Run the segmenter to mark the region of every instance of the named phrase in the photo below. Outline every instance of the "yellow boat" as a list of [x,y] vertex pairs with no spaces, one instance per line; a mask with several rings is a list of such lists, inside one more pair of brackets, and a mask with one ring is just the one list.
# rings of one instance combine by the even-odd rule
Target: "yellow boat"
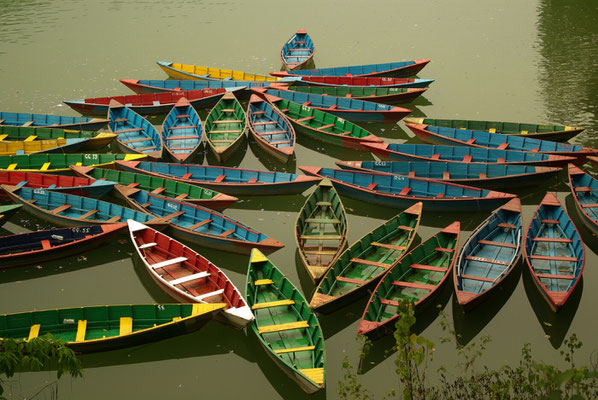
[[0,156],[0,171],[44,172],[71,172],[70,165],[80,166],[106,167],[114,169],[113,164],[117,161],[137,161],[148,157],[144,154],[33,154],[29,155],[10,155]]
[[60,153],[79,150],[81,147],[88,139],[81,138],[73,139],[67,139],[63,138],[42,140],[34,140],[34,138],[29,138],[23,141],[0,141],[0,155],[23,155],[43,153]]
[[44,127],[3,126],[0,126],[0,141],[25,141],[55,139],[63,138],[67,139],[82,138],[88,139],[79,149],[83,151],[92,150],[99,150],[110,144],[110,143],[117,135],[113,133],[105,132],[100,132],[84,131],[58,128]]
[[252,74],[239,71],[205,67],[176,63],[158,61],[157,63],[169,77],[179,80],[220,80],[224,79],[242,81],[265,81],[274,82],[279,80],[282,78],[273,77],[268,75]]

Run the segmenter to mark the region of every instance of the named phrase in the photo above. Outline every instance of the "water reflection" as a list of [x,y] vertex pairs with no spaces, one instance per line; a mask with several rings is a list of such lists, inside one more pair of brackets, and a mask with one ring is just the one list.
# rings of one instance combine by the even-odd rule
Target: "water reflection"
[[583,276],[578,284],[563,307],[556,313],[552,311],[536,286],[527,265],[523,273],[523,281],[524,287],[531,305],[540,324],[552,346],[556,349],[560,347],[567,333],[578,308],[581,298],[583,290]]
[[454,295],[452,307],[453,321],[456,337],[456,341],[461,345],[465,346],[480,333],[485,326],[494,318],[510,298],[518,284],[521,273],[523,262],[520,260],[513,270],[502,283],[499,287],[490,294],[487,299],[468,312],[466,312],[458,303]]
[[598,32],[595,25],[598,20],[598,10],[595,0],[580,0],[562,1],[540,0],[538,8],[539,18],[537,23],[539,52],[541,56],[539,77],[548,120],[571,125],[587,127],[587,130],[574,140],[592,147],[598,147],[598,77],[596,73],[596,56],[598,52]]
[[[56,13],[51,6],[51,1],[35,0],[24,0],[22,1],[0,0],[0,13],[3,17],[3,21],[0,25],[0,43],[5,44],[24,44],[28,42],[34,33],[38,32],[42,25],[45,31],[56,23],[60,14]],[[5,54],[1,50],[0,54]]]

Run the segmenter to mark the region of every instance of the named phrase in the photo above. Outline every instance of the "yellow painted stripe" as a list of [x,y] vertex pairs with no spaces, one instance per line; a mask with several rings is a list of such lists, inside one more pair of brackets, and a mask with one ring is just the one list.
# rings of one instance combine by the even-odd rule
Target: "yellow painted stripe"
[[75,342],[81,342],[85,340],[87,321],[88,320],[80,320],[78,321],[78,325]]
[[47,163],[44,163],[42,167],[39,169],[42,171],[48,170],[48,168],[49,168],[51,164],[50,162],[45,162]]
[[272,325],[260,327],[258,327],[258,333],[262,334],[282,331],[294,329],[298,329],[310,327],[307,321],[298,321],[289,323]]
[[120,320],[120,326],[119,335],[126,335],[132,333],[133,329],[133,321],[131,317],[121,317]]
[[1,135],[0,136],[0,140],[3,140],[7,138],[8,136],[7,134],[3,134]]
[[314,350],[315,348],[315,346],[304,346],[306,347],[301,347],[285,349],[275,350],[274,352],[277,354],[282,354],[294,352],[309,351]]
[[528,134],[528,131],[527,130],[523,130],[522,129],[521,134]]
[[324,381],[324,368],[313,368],[309,369],[299,369],[299,373],[300,372],[316,383],[321,385]]
[[295,304],[294,300],[286,299],[284,300],[283,300],[268,302],[254,304],[252,307],[253,310],[267,308],[280,306],[291,305]]
[[14,164],[10,164],[7,169],[8,170],[15,170],[15,168],[19,165],[16,163],[12,163]]
[[254,263],[268,261],[268,260],[263,253],[256,249],[253,249],[251,253],[251,263]]
[[183,318],[179,317],[173,317],[172,321],[175,322],[179,321]]
[[34,140],[38,137],[35,135],[30,135],[32,136],[28,136],[24,141],[25,142],[35,141]]
[[254,282],[255,287],[256,286],[263,285],[273,284],[273,280],[269,279],[261,279]]
[[40,324],[36,324],[31,326],[29,335],[28,340],[38,337],[40,329]]
[[488,131],[491,133],[496,133],[496,129],[494,128],[490,128]]

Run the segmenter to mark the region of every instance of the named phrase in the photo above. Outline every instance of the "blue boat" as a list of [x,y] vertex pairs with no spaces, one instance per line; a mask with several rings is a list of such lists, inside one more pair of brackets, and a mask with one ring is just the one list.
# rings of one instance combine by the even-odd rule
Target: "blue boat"
[[577,211],[581,219],[588,228],[596,235],[598,235],[598,181],[589,174],[572,164],[569,164],[568,168],[569,184],[571,192],[575,201]]
[[0,125],[31,127],[48,127],[64,129],[68,129],[90,131],[96,131],[106,126],[109,120],[102,118],[93,118],[77,117],[42,114],[0,112]]
[[252,95],[249,101],[247,111],[247,125],[255,141],[269,154],[273,156],[282,162],[287,162],[293,153],[296,140],[295,131],[292,125],[284,115],[275,107],[257,95]]
[[282,86],[274,84],[272,89],[264,89],[265,93],[323,111],[351,121],[370,122],[397,122],[409,114],[411,110],[405,108],[344,97],[340,97],[284,90],[276,90]]
[[496,291],[499,286],[514,269],[520,258],[522,247],[522,228],[521,203],[519,198],[514,198],[494,212],[473,231],[461,248],[453,271],[456,297],[461,306],[468,310]]
[[110,131],[118,135],[116,141],[119,148],[125,153],[144,154],[152,159],[159,160],[162,156],[163,145],[161,137],[151,123],[135,112],[115,100],[111,100],[108,114]]
[[544,198],[533,216],[526,234],[524,250],[525,258],[535,284],[553,312],[555,312],[564,305],[579,282],[584,268],[585,260],[585,254],[583,242],[574,224],[556,197],[549,192]]
[[494,209],[517,196],[511,194],[442,182],[395,175],[380,174],[316,167],[299,166],[304,173],[331,180],[339,194],[372,204],[396,208],[407,208],[420,201],[423,203],[424,210],[447,211],[466,211]]
[[152,162],[123,162],[118,164],[119,168],[127,171],[146,174],[159,177],[166,178],[197,185],[218,191],[226,194],[247,196],[260,195],[295,194],[300,193],[322,180],[312,176],[300,175],[287,173],[214,166],[205,166],[193,164],[179,164]]
[[562,166],[577,159],[570,157],[558,155],[483,148],[444,145],[381,143],[366,143],[362,146],[384,160],[449,162],[456,163],[477,163],[519,165]]
[[549,154],[554,154],[575,157],[581,163],[585,162],[586,157],[596,155],[597,151],[583,146],[536,139],[532,138],[528,138],[523,135],[507,135],[476,130],[462,129],[410,123],[405,124],[422,140],[427,143],[444,145],[459,146],[467,146],[481,148],[489,148],[503,150],[510,150]]
[[154,227],[160,229],[168,225],[168,221],[162,221],[147,213],[136,211],[126,207],[95,199],[42,189],[35,189],[6,185],[0,185],[6,195],[15,203],[21,203],[26,211],[57,226],[84,226],[92,224],[101,224],[121,222],[132,219]]
[[294,76],[343,76],[366,77],[406,77],[415,75],[429,63],[430,59],[422,59],[420,60],[414,60],[397,62],[374,64],[325,68],[298,70],[289,72],[285,71],[275,72],[271,72],[270,75],[279,77]]
[[[303,76],[299,77],[295,77],[296,81],[291,83],[294,86],[320,86],[337,87],[339,86],[353,88],[385,88],[390,89],[394,88],[415,89],[422,89],[427,88],[435,81],[431,79],[409,78],[368,77],[340,76]],[[288,77],[284,79],[291,79],[292,77]]]
[[284,247],[283,244],[252,228],[232,218],[213,210],[197,205],[150,193],[146,191],[122,185],[116,185],[115,189],[124,197],[129,205],[140,211],[154,215],[163,221],[169,221],[172,229],[172,235],[180,239],[189,241],[205,247],[217,249],[223,251],[245,254],[249,254],[252,248],[258,248],[264,252],[270,253]]
[[300,69],[308,64],[310,60],[312,60],[315,50],[313,42],[305,29],[300,29],[284,44],[281,50],[281,60],[285,69],[289,71]]
[[393,174],[425,179],[432,179],[452,183],[482,187],[500,188],[536,185],[544,180],[554,176],[562,170],[561,168],[526,165],[489,164],[479,163],[464,163],[417,161],[336,161],[337,165],[343,169],[386,174]]
[[203,130],[202,123],[199,116],[188,100],[184,97],[179,99],[163,121],[161,135],[162,141],[167,152],[176,162],[184,162],[192,158],[200,148],[203,135]]
[[[206,81],[192,80],[142,80],[122,79],[119,81],[138,94],[150,93],[169,92],[188,91],[208,89],[219,89],[223,88],[227,89],[244,88],[250,89],[253,88],[260,88],[268,86],[272,82],[258,81],[220,80],[210,80]],[[300,81],[300,78],[295,79]]]

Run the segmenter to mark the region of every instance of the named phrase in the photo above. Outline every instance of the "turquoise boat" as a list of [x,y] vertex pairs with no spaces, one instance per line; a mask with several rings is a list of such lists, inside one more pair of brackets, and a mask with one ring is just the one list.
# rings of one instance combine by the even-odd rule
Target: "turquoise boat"
[[70,129],[86,131],[96,131],[105,127],[109,120],[102,118],[95,118],[75,117],[44,114],[19,113],[7,112],[0,112],[0,125],[31,127],[48,127],[64,129]]
[[151,214],[163,221],[170,222],[172,235],[178,238],[192,242],[204,247],[212,248],[224,251],[244,254],[248,254],[252,248],[259,248],[265,252],[270,253],[284,247],[284,245],[270,237],[230,217],[216,211],[197,205],[177,200],[121,185],[116,185],[115,189],[124,197],[130,206],[141,212]]
[[184,162],[190,159],[200,150],[203,136],[203,129],[200,117],[187,99],[183,97],[178,100],[166,117],[162,125],[161,137],[166,151],[172,159],[178,162]]
[[297,76],[329,76],[342,77],[346,76],[359,77],[405,77],[414,76],[426,66],[431,61],[428,59],[421,59],[419,60],[412,60],[386,63],[362,65],[311,69],[275,72],[271,72],[270,75],[278,77]]
[[161,137],[151,123],[140,115],[115,100],[111,100],[108,114],[110,131],[117,134],[116,142],[121,151],[125,153],[144,154],[150,158],[158,161],[162,156],[163,147]]

